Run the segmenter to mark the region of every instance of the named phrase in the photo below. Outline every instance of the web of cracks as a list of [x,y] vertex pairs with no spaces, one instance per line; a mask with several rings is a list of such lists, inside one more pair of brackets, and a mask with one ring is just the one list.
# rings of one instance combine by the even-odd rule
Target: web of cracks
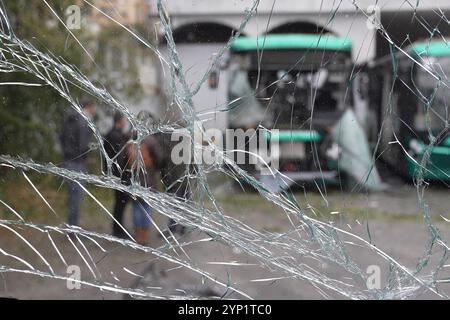
[[[71,180],[79,184],[83,190],[110,218],[114,219],[108,208],[89,191],[86,185],[123,191],[140,198],[162,215],[177,221],[192,232],[198,231],[201,236],[191,241],[167,236],[154,224],[165,240],[160,247],[143,246],[136,243],[131,235],[126,240],[68,225],[38,225],[26,220],[25,216],[0,199],[1,203],[10,211],[12,219],[0,221],[0,228],[7,230],[39,257],[39,264],[30,262],[6,248],[0,248],[0,254],[16,260],[17,266],[0,265],[0,273],[20,273],[53,279],[77,281],[84,286],[112,292],[127,294],[137,298],[176,299],[198,298],[188,294],[158,294],[153,291],[123,285],[117,281],[108,282],[102,279],[95,260],[89,249],[91,244],[105,254],[114,255],[104,245],[112,243],[141,252],[150,260],[163,260],[190,271],[224,289],[217,298],[227,298],[231,292],[242,298],[253,298],[229,277],[221,278],[204,268],[188,255],[191,246],[219,242],[241,251],[256,260],[254,264],[229,261],[215,263],[225,265],[261,267],[270,271],[273,276],[256,281],[271,282],[281,279],[309,282],[324,298],[334,294],[351,299],[410,298],[426,290],[443,299],[448,297],[437,290],[437,284],[442,282],[439,275],[448,258],[447,252],[448,246],[433,223],[423,196],[427,186],[424,177],[430,152],[439,137],[429,132],[431,141],[419,166],[415,182],[419,201],[429,236],[424,252],[415,269],[409,269],[365,238],[306,213],[289,192],[272,193],[263,184],[233,162],[210,139],[206,145],[194,145],[198,149],[213,148],[225,165],[209,165],[199,164],[195,172],[186,169],[185,176],[194,195],[189,201],[170,194],[143,187],[136,183],[126,186],[112,174],[112,168],[117,165],[117,159],[109,158],[103,146],[103,139],[95,123],[83,113],[77,98],[71,92],[71,88],[78,88],[112,109],[123,113],[137,133],[136,146],[149,135],[157,133],[170,133],[181,128],[178,122],[149,126],[138,118],[123,104],[105,89],[94,84],[78,69],[48,52],[41,52],[28,42],[15,36],[8,19],[8,12],[0,5],[0,71],[4,73],[23,72],[33,75],[37,83],[15,83],[24,86],[44,86],[52,88],[89,124],[97,143],[93,145],[107,161],[106,172],[99,176],[72,171],[49,163],[38,163],[30,159],[0,155],[0,166],[20,172],[52,213],[57,215],[51,204],[33,183],[27,173],[35,172]],[[194,133],[199,117],[194,108],[193,99],[236,37],[240,35],[257,12],[259,1],[255,0],[250,8],[246,10],[238,30],[215,56],[202,78],[193,85],[186,80],[183,66],[173,38],[169,17],[161,0],[157,1],[158,14],[167,42],[168,55],[163,55],[156,47],[91,3],[85,0],[86,4],[126,30],[131,36],[151,50],[170,71],[171,104],[179,110],[190,134]],[[283,211],[291,225],[287,232],[258,231],[250,225],[227,215],[215,197],[208,182],[210,172],[219,172],[239,182],[249,184],[258,192],[261,199],[272,203]],[[92,280],[75,280],[58,271],[48,254],[42,252],[20,233],[26,228],[47,236],[47,246],[53,248],[59,262],[66,266],[71,264],[61,247],[71,246],[92,275]],[[367,275],[349,251],[351,247],[359,247],[382,259],[389,265],[388,280],[383,288],[370,290],[358,284],[365,284]],[[328,263],[343,271],[347,276],[338,279],[325,273],[318,265]],[[378,31],[395,49],[415,60],[392,40],[383,27]],[[425,274],[425,267],[437,253],[439,257],[436,268]],[[416,65],[438,80],[440,76],[415,59]],[[448,81],[441,79],[438,85],[448,91]],[[137,278],[143,277],[122,266],[122,270]],[[135,166],[144,171],[142,158],[138,157]],[[330,24],[339,8],[339,3],[329,17]],[[356,12],[367,14],[355,1]],[[414,19],[424,23],[418,12]],[[397,138],[393,143],[398,144],[408,153]],[[56,14],[49,4],[43,0],[52,13]],[[448,125],[440,135],[448,132]],[[446,17],[437,8],[436,13]],[[276,86],[278,80],[269,85]],[[75,234],[76,241],[69,234]]]

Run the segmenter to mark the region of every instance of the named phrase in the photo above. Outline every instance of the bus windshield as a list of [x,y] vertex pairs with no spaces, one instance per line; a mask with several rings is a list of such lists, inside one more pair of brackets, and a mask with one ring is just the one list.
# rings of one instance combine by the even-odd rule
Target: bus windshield
[[424,57],[422,66],[418,66],[416,78],[418,89],[425,99],[425,103],[421,104],[415,118],[415,126],[417,130],[423,131],[427,130],[426,112],[428,107],[426,101],[432,101],[432,102],[429,108],[429,127],[434,134],[438,134],[444,129],[450,120],[449,116],[450,91],[449,87],[450,83],[449,79],[446,77],[450,75],[450,57]]
[[[234,87],[245,88],[254,92],[255,100],[252,105],[259,104],[265,116],[265,125],[279,129],[297,127],[309,128],[311,124],[315,127],[329,127],[337,118],[337,114],[344,109],[344,103],[351,103],[351,96],[345,97],[347,81],[351,66],[348,62],[348,57],[339,52],[327,52],[326,56],[321,52],[310,53],[307,60],[300,60],[303,55],[301,51],[291,52],[277,52],[275,56],[272,52],[266,51],[260,64],[252,63],[255,59],[252,53],[246,56],[248,62],[235,67],[245,74],[247,85],[242,85],[243,77],[231,73],[230,92]],[[290,69],[282,63],[290,60],[297,66]],[[252,111],[253,116],[259,113]]]
[[[258,98],[266,102],[273,116],[274,124],[281,127],[285,125],[308,123],[311,117],[317,122],[323,120],[324,117],[329,117],[342,108],[340,105],[344,99],[345,90],[344,87],[346,75],[342,72],[332,72],[325,68],[320,68],[315,70],[289,71],[284,70],[272,71],[261,70],[259,74],[260,78],[260,89],[257,93]],[[256,83],[258,75],[256,71],[248,73],[252,83]]]

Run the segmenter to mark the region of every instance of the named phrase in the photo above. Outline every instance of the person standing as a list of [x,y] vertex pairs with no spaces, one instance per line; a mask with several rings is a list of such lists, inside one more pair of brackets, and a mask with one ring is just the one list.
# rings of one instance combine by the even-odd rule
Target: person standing
[[[186,201],[191,200],[191,189],[189,179],[189,174],[195,174],[196,170],[196,166],[193,164],[175,164],[171,158],[171,154],[174,147],[179,141],[172,141],[170,134],[164,133],[159,135],[158,134],[159,142],[163,149],[162,153],[163,159],[160,171],[161,173],[161,181],[166,192]],[[168,229],[173,233],[178,233],[181,235],[185,233],[185,227],[169,217],[167,225]]]
[[[156,178],[156,172],[160,165],[162,157],[160,147],[154,136],[150,135],[144,139],[140,144],[139,149],[134,145],[128,145],[128,164],[133,175],[138,181],[141,186],[147,188],[155,188]],[[133,223],[135,231],[135,238],[136,242],[142,245],[148,245],[152,209],[148,203],[143,199],[138,197],[133,203]]]
[[[112,172],[114,176],[119,177],[124,185],[130,185],[130,174],[129,170],[125,170],[127,162],[127,156],[125,148],[126,144],[130,137],[130,134],[125,132],[127,121],[125,116],[120,112],[116,112],[114,115],[114,120],[113,127],[105,137],[104,140],[104,144],[105,150],[110,159],[113,159]],[[123,214],[126,206],[130,199],[129,195],[127,193],[120,190],[115,190],[115,202],[113,212],[114,219],[112,227],[112,235],[121,238],[126,238],[126,234],[123,227]]]
[[[154,133],[149,135],[138,142],[138,133],[134,132],[133,137],[134,143],[127,144],[127,168],[130,172],[133,180],[144,188],[156,188],[156,174],[161,165],[162,157],[161,147]],[[133,203],[133,222],[136,242],[142,245],[147,245],[149,240],[149,235],[150,229],[152,208],[145,199],[138,197]],[[148,127],[154,126],[155,120],[151,113],[147,111],[140,111],[137,116],[137,119]]]
[[[88,123],[81,113],[73,110],[66,118],[64,122],[62,133],[60,138],[62,147],[63,155],[64,167],[69,170],[79,172],[86,172],[86,163],[87,155],[90,149],[89,144],[93,131],[89,128]],[[78,182],[68,179],[67,180],[69,192],[68,197],[68,225],[79,226],[79,216],[80,206],[82,199],[82,189]],[[85,116],[91,119],[96,115],[96,104],[94,100],[85,99],[81,101],[82,112]]]

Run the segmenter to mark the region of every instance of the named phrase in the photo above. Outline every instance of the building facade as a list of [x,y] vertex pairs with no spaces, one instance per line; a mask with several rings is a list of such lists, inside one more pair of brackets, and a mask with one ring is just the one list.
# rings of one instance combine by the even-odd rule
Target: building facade
[[[308,33],[329,32],[340,37],[348,37],[353,43],[352,56],[356,64],[362,64],[381,55],[389,53],[389,42],[399,45],[405,44],[405,39],[412,41],[431,36],[430,31],[434,26],[438,26],[443,36],[450,35],[449,25],[439,12],[450,13],[450,1],[446,0],[415,1],[391,0],[322,1],[318,0],[299,1],[287,0],[260,0],[256,11],[242,31],[243,35],[254,36],[270,33]],[[251,0],[230,1],[214,0],[171,0],[163,2],[165,13],[169,18],[173,35],[188,83],[193,85],[202,79],[211,61],[233,33],[240,29],[242,23],[255,2]],[[208,126],[224,129],[226,125],[226,114],[222,112],[227,103],[227,70],[217,70],[219,81],[217,88],[210,88],[205,82],[193,99],[195,109]],[[159,34],[161,52],[167,54],[164,38],[164,31],[160,23],[156,1],[151,1],[150,16]],[[159,72],[162,84],[167,75],[168,69]],[[423,21],[430,23],[430,28],[424,27]]]

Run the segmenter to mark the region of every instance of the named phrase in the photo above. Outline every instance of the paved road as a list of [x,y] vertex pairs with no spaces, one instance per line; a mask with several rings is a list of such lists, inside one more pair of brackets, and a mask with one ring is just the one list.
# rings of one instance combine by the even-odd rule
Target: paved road
[[[300,205],[307,214],[317,214],[320,219],[333,221],[340,228],[368,239],[367,223],[373,244],[410,269],[414,268],[426,250],[428,233],[421,219],[421,211],[418,204],[415,186],[397,183],[391,191],[378,194],[348,194],[336,189],[327,190],[326,196],[309,189],[306,194],[298,191],[296,195]],[[203,281],[199,275],[177,265],[157,259],[152,255],[104,241],[98,243],[102,248],[87,239],[84,243],[86,250],[78,243],[77,250],[62,236],[56,236],[55,241],[67,262],[81,266],[81,276],[84,281],[96,281],[86,265],[96,265],[93,271],[100,282],[104,281],[123,287],[139,288],[156,295],[175,294],[224,294],[225,289],[208,281]],[[194,244],[186,249],[190,259],[200,268],[204,269],[223,281],[227,280],[253,298],[294,299],[323,298],[307,281],[287,279],[258,282],[253,280],[282,277],[282,273],[275,269],[270,271],[260,266],[258,261],[239,250],[211,241]],[[15,273],[5,273],[0,276],[0,296],[40,299],[52,298],[61,299],[123,299],[124,295],[82,286],[82,290],[68,290],[65,281],[49,279]],[[256,229],[274,232],[284,232],[290,228],[288,220],[282,211],[260,200],[255,193],[243,194],[220,194],[219,198],[227,213],[246,222]],[[449,192],[445,187],[431,187],[424,193],[433,218],[444,239],[450,242],[450,224],[440,217],[450,217]],[[40,270],[48,270],[42,260],[10,231],[0,228],[0,248],[18,255]],[[45,234],[27,229],[16,229],[40,251],[57,273],[65,274],[66,268],[52,247],[48,245],[48,239]],[[349,245],[349,253],[362,270],[371,265],[378,265],[381,269],[381,284],[385,284],[389,264],[366,248]],[[348,275],[331,263],[310,262],[311,266],[336,279],[343,279]],[[442,252],[436,245],[432,250],[433,257],[423,274],[427,274],[435,267]],[[192,241],[205,238],[206,234],[194,232],[179,241]],[[2,255],[0,259],[0,264],[21,267],[20,263]],[[164,241],[153,231],[151,245],[162,245]],[[443,278],[450,276],[450,268],[445,266],[438,277]],[[162,227],[166,220],[156,215],[155,222]],[[432,292],[423,292],[421,298],[436,298]],[[442,284],[439,289],[450,295],[449,285]],[[243,265],[231,265],[225,266],[216,264],[225,261]],[[343,298],[339,294],[329,293],[331,298]],[[229,296],[236,298],[241,296],[235,293]],[[179,250],[180,258],[187,259]],[[137,278],[133,273],[143,276]],[[359,283],[364,290],[364,283]]]

